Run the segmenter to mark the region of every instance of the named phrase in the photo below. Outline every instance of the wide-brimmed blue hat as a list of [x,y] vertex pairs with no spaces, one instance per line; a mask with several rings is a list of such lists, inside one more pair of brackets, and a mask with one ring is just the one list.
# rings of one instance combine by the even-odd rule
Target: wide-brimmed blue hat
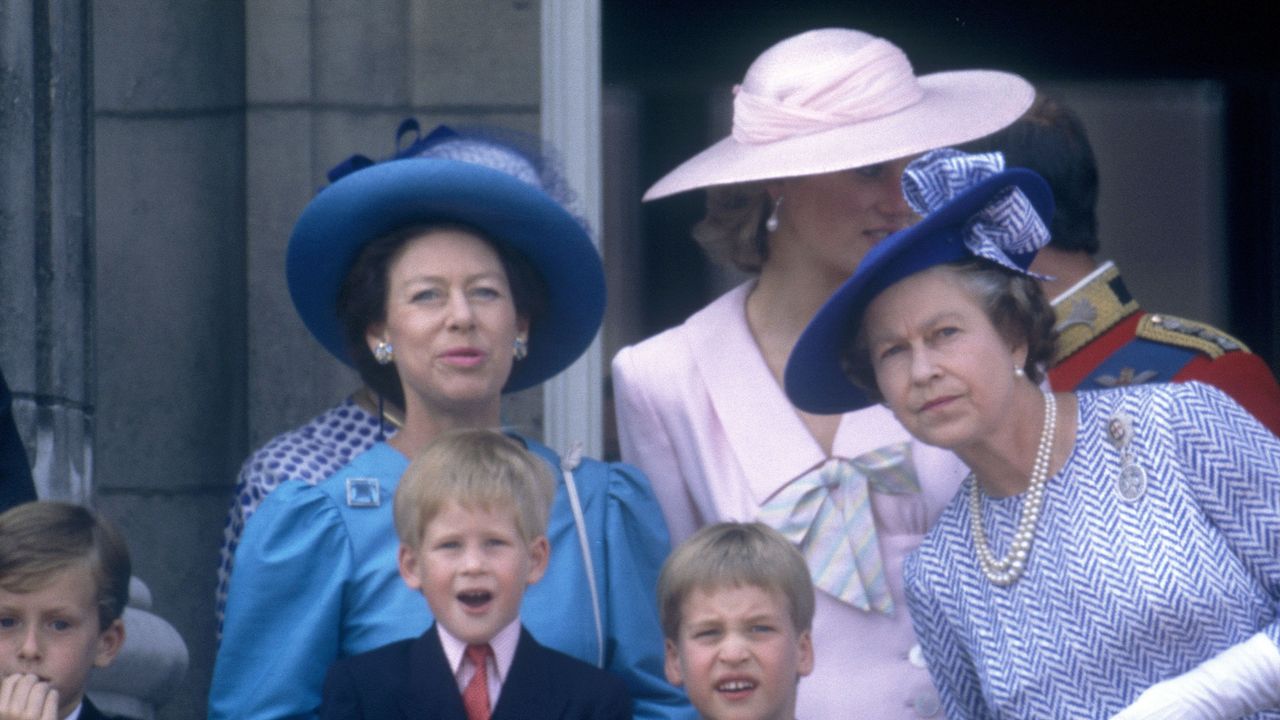
[[882,292],[902,279],[937,265],[982,257],[1019,273],[1034,275],[1027,270],[1037,251],[1049,241],[1048,227],[1053,213],[1053,198],[1047,183],[1038,174],[1023,168],[1004,169],[1003,157],[998,153],[971,155],[947,148],[930,152],[908,165],[902,182],[907,200],[924,219],[886,238],[868,252],[853,275],[823,305],[801,335],[788,360],[784,375],[785,392],[797,409],[820,414],[843,413],[876,404],[846,375],[842,356],[861,323],[867,306]]
[[[547,192],[566,193],[542,157],[536,157],[498,133],[458,132],[442,127],[397,153],[392,159],[377,163],[356,155],[330,171],[331,184],[319,192],[303,211],[294,228],[287,251],[286,274],[292,300],[306,327],[329,352],[348,365],[355,365],[347,350],[336,306],[339,289],[360,252],[370,242],[403,227],[432,222],[457,222],[473,227],[522,256],[541,277],[546,293],[545,310],[531,322],[527,357],[515,363],[503,392],[512,392],[531,387],[561,372],[588,348],[602,321],[605,305],[605,284],[602,262],[584,223]],[[415,120],[401,123],[398,138],[418,129]]]

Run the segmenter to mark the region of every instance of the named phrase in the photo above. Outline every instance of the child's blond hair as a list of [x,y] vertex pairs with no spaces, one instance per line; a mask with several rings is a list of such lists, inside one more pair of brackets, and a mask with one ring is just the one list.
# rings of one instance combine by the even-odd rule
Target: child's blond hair
[[18,505],[0,515],[0,589],[13,593],[29,593],[43,588],[56,573],[79,565],[87,568],[93,580],[100,630],[105,630],[121,616],[127,603],[131,573],[131,563],[127,545],[116,528],[100,515],[82,506],[57,501],[38,501]]
[[682,618],[683,602],[696,590],[712,590],[728,586],[755,586],[776,593],[787,600],[790,617],[798,634],[811,629],[815,603],[815,593],[807,564],[797,548],[776,531],[761,523],[722,522],[705,527],[681,544],[664,563],[658,582],[660,620],[664,635],[669,640],[677,640]]
[[517,531],[528,544],[545,534],[550,507],[555,491],[555,483],[546,462],[530,452],[517,441],[497,432],[488,430],[464,430],[445,433],[430,444],[410,465],[402,477],[394,499],[394,520],[400,543],[414,549],[420,546],[427,524],[451,501],[468,508],[511,508],[515,514]]

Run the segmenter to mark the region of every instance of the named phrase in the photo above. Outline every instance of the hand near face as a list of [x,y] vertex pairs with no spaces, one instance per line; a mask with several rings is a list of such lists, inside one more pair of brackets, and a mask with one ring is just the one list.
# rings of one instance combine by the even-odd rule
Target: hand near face
[[0,684],[0,720],[57,720],[57,715],[59,698],[58,693],[48,682],[40,680],[35,674],[9,674]]

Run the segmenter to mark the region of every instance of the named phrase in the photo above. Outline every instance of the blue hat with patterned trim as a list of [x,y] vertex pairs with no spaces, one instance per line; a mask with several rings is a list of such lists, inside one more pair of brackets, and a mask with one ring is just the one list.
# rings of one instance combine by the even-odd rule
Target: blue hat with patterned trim
[[[319,192],[303,211],[294,228],[287,251],[286,274],[292,300],[307,329],[333,356],[352,366],[336,306],[340,287],[362,249],[372,241],[406,226],[435,222],[457,222],[476,228],[526,259],[542,279],[546,292],[545,310],[530,323],[527,357],[515,363],[503,392],[512,392],[536,385],[564,370],[589,347],[602,321],[605,305],[605,283],[602,262],[584,222],[567,209],[571,201],[567,187],[543,155],[518,146],[519,135],[494,129],[457,132],[442,126],[380,163],[357,154],[329,172],[330,185]],[[408,132],[418,133],[417,121],[403,121],[397,133],[397,147]]]
[[788,360],[784,375],[785,392],[796,407],[810,413],[833,414],[860,409],[875,404],[845,373],[842,356],[868,305],[882,292],[902,279],[937,265],[981,257],[1020,273],[1041,278],[1027,269],[1039,249],[1049,242],[1048,226],[1053,214],[1053,197],[1047,184],[1038,174],[1023,168],[1006,169],[1000,153],[967,154],[949,148],[929,152],[909,165],[903,176],[904,196],[916,211],[924,216],[920,222],[890,236],[869,251],[853,275],[823,305],[801,335]]

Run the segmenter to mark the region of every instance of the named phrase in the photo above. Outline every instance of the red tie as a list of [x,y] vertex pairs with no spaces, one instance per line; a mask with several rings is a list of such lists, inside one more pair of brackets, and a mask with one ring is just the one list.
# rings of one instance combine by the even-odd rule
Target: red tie
[[463,703],[468,720],[490,720],[491,713],[487,679],[487,659],[491,652],[490,645],[468,645],[465,651],[465,655],[475,668],[475,672],[463,692]]

